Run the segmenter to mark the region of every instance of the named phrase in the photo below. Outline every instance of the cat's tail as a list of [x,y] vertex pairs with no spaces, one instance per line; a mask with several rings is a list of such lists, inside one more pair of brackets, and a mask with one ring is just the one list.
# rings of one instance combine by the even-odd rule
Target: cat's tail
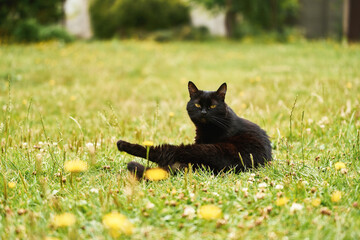
[[143,178],[145,170],[145,168],[142,164],[132,161],[128,163],[127,168],[130,172],[136,176],[139,180]]

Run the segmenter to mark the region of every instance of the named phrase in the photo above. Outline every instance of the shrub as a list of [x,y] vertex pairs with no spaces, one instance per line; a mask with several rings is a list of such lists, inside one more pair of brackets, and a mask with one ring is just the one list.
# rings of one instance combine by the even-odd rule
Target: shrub
[[184,26],[180,27],[166,30],[161,30],[153,32],[150,36],[150,38],[156,41],[160,42],[164,42],[176,40],[199,41],[209,40],[211,37],[209,32],[207,28],[205,27],[199,27]]
[[61,27],[56,25],[45,26],[41,25],[34,19],[29,19],[19,23],[14,30],[12,35],[15,41],[20,42],[32,42],[52,40],[58,40],[66,42],[69,42],[73,40],[73,37],[69,35],[67,31]]
[[90,8],[90,10],[92,25],[95,36],[102,38],[109,38],[118,34],[123,37],[131,36],[135,33],[142,32],[148,32],[162,29],[167,29],[187,24],[190,22],[189,8],[180,0],[109,0],[94,0]]
[[118,12],[117,5],[121,2],[118,0],[94,0],[90,6],[90,16],[92,28],[95,36],[99,38],[111,38],[116,33],[118,26],[118,20],[116,14],[117,10]]
[[[14,29],[19,29],[19,31],[25,31],[25,29],[29,30],[33,34],[35,30],[34,25],[35,27],[34,20],[43,25],[54,24],[61,20],[63,17],[63,10],[62,6],[64,2],[63,0],[0,0],[0,35],[2,36],[11,37],[11,34],[14,33]],[[26,38],[26,36],[23,36],[22,39]],[[25,21],[27,23],[22,23]],[[32,37],[30,35],[29,39]]]
[[14,32],[13,33],[14,40],[20,42],[34,42],[39,41],[40,29],[41,27],[35,19],[29,19],[19,23],[15,28]]
[[39,38],[41,41],[52,40],[59,40],[67,43],[73,41],[74,39],[74,37],[69,34],[64,28],[58,25],[49,25],[51,26],[46,26],[41,28],[40,31]]

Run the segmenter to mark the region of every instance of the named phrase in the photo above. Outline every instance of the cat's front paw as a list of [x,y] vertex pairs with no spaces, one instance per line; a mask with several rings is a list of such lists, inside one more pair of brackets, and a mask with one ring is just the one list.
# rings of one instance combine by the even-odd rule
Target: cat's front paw
[[120,139],[117,143],[118,150],[121,151],[125,151],[126,147],[127,145],[128,147],[129,143],[125,141],[121,140]]

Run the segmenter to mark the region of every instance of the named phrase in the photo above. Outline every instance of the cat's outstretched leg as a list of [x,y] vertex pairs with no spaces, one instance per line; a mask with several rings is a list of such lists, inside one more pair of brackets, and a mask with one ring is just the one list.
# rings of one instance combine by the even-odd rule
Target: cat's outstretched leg
[[133,174],[138,178],[136,179],[142,179],[144,175],[145,170],[145,166],[142,165],[142,164],[132,161],[127,164],[127,169]]
[[123,151],[135,156],[143,158],[146,158],[146,148],[143,146],[137,144],[133,144],[122,140],[120,140],[117,142],[117,146],[119,151]]
[[[149,156],[149,160],[156,163],[161,167],[165,168],[169,168],[173,171],[185,167],[190,163],[196,166],[204,166],[216,171],[227,170],[237,167],[240,162],[236,149],[230,144],[220,144],[204,144],[182,145],[177,146],[165,144],[160,146],[150,147]],[[138,144],[134,144],[120,140],[116,143],[119,151],[123,151],[135,156],[143,158],[146,158],[146,148]]]

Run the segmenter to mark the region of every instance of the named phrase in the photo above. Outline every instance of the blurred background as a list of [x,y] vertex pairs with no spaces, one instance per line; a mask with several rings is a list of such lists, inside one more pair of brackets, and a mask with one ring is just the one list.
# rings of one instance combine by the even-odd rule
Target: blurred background
[[99,39],[122,38],[151,39],[159,42],[177,40],[196,40],[200,41],[217,38],[245,39],[254,37],[266,40],[286,42],[297,38],[307,38],[311,39],[328,38],[339,40],[359,41],[360,37],[360,1],[355,0],[204,0],[49,0],[0,0],[0,38],[2,42],[34,42],[55,39],[68,42],[78,39]]

